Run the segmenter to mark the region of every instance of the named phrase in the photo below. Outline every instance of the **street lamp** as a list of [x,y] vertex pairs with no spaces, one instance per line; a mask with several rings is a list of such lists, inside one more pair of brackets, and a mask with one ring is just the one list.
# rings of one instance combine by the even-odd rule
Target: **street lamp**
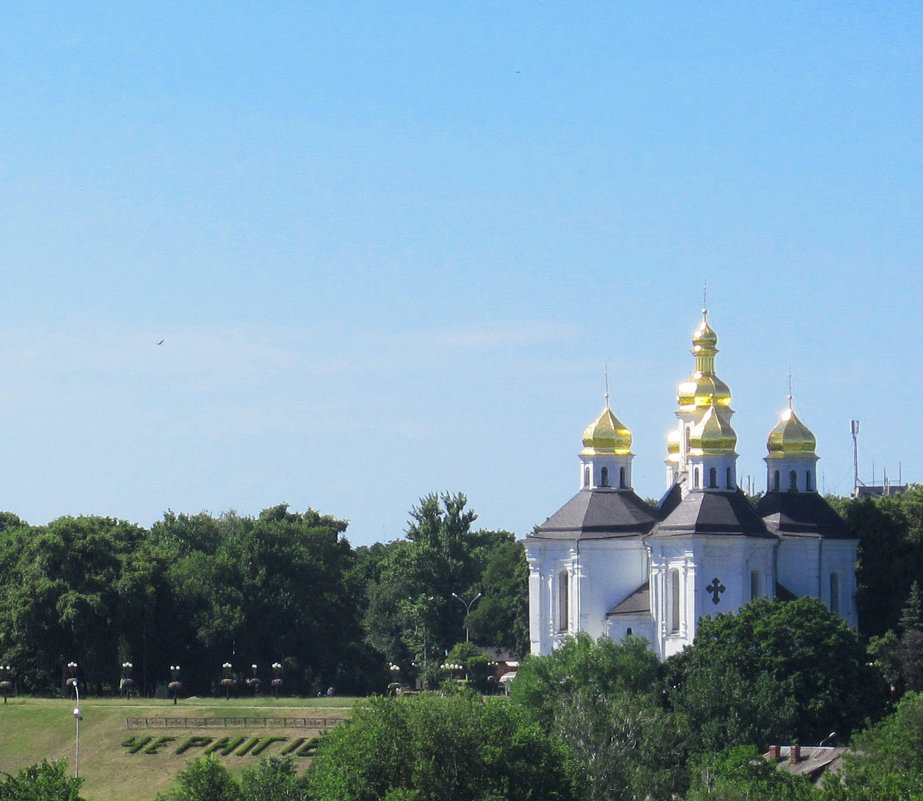
[[[467,602],[460,596],[453,591],[451,595],[462,603],[466,610],[466,620],[467,622],[467,617],[470,613],[471,608],[476,601],[483,595],[479,591],[471,600]],[[469,629],[466,621],[466,642],[470,641],[469,634]]]
[[274,698],[277,697],[278,691],[283,686],[282,671],[282,664],[278,662],[274,662],[271,666],[273,674],[273,678],[271,681],[271,686],[273,690],[273,694]]
[[79,707],[79,695],[78,682],[75,677],[72,681],[72,686],[76,695],[77,705],[72,712],[75,719],[76,730],[75,743],[75,778],[79,778],[79,724],[82,717],[82,713]]
[[0,691],[3,695],[4,703],[7,703],[7,696],[13,691],[14,687],[11,677],[11,672],[12,668],[8,665],[0,666]]
[[168,685],[168,690],[172,692],[173,696],[173,704],[176,705],[178,692],[182,689],[182,683],[180,680],[180,675],[181,667],[178,665],[171,665],[169,668],[171,679]]

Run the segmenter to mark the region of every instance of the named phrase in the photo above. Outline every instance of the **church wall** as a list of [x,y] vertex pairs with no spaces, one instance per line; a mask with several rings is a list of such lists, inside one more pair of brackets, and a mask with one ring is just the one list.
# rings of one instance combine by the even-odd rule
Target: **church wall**
[[577,622],[580,629],[597,638],[607,633],[607,613],[647,581],[647,553],[639,537],[626,539],[586,540],[579,542],[579,615]]
[[[531,654],[548,654],[567,636],[575,632],[575,594],[576,557],[575,542],[540,540],[526,541],[525,545],[529,567],[529,619]],[[559,619],[562,610],[561,583],[561,574],[567,575],[566,616],[564,620]]]
[[[652,606],[657,636],[652,646],[661,658],[668,658],[693,642],[699,617],[735,611],[750,601],[753,588],[753,570],[758,574],[758,595],[767,594],[766,589],[774,586],[773,541],[741,537],[685,537],[679,538],[651,539]],[[679,604],[674,603],[673,596],[677,586],[679,590]]]
[[821,537],[781,537],[777,552],[777,570],[779,583],[799,597],[807,596],[820,597],[820,551],[822,543]]
[[[821,600],[833,611],[846,619],[850,626],[858,627],[858,613],[856,605],[856,585],[855,568],[857,556],[858,544],[855,540],[824,540],[821,552]],[[837,599],[831,598],[831,592],[834,588],[831,578],[831,573],[836,576]]]
[[617,643],[622,641],[629,633],[635,636],[643,637],[651,644],[655,643],[656,632],[654,620],[650,614],[642,615],[612,615],[607,617],[606,622],[605,635]]

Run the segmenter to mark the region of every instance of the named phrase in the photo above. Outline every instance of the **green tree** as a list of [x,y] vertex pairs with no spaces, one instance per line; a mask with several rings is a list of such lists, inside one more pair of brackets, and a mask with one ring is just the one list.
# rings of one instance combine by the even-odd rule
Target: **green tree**
[[262,759],[257,769],[248,769],[243,772],[240,782],[240,801],[305,801],[309,798],[307,778],[297,773],[292,757],[278,756],[272,756]]
[[685,774],[678,765],[682,758],[681,730],[674,716],[658,703],[658,660],[642,637],[628,637],[618,644],[604,637],[595,642],[588,634],[580,633],[547,656],[526,656],[511,687],[511,701],[540,723],[547,732],[561,741],[568,756],[568,766],[584,801],[618,801],[638,798],[669,799],[683,789]]
[[908,693],[898,704],[894,712],[875,725],[854,737],[851,752],[845,756],[841,782],[824,780],[830,801],[917,801],[923,798],[923,693]]
[[695,698],[708,684],[708,673],[729,676],[742,700],[750,687],[759,700],[754,711],[761,714],[774,703],[779,705],[779,714],[774,721],[760,721],[757,727],[752,719],[741,719],[740,726],[727,729],[732,742],[745,743],[755,729],[765,728],[763,739],[746,744],[763,745],[770,740],[796,739],[802,742],[818,742],[834,730],[846,738],[868,718],[877,718],[883,710],[886,689],[874,669],[866,665],[866,656],[856,633],[815,598],[806,597],[791,601],[756,599],[735,613],[700,619],[694,644],[681,654],[666,661],[664,671],[674,708],[693,713],[695,731],[705,720],[727,714],[729,708],[719,686],[711,685],[712,704]]
[[[470,530],[477,514],[466,508],[467,500],[463,493],[424,496],[411,512],[405,539],[385,546],[375,553],[367,552],[362,555],[362,568],[371,581],[368,585],[364,621],[367,642],[393,663],[406,669],[413,663],[438,683],[438,666],[449,647],[464,638],[466,609],[452,594],[468,599],[484,591],[483,576],[496,551],[512,544],[513,536],[503,531]],[[490,593],[505,593],[511,585],[498,578]],[[521,602],[525,596],[518,584],[513,591]],[[474,610],[487,601],[486,593]],[[500,606],[516,607],[501,600]]]
[[71,777],[67,774],[65,759],[50,763],[44,759],[41,763],[27,767],[14,776],[6,774],[6,779],[0,782],[0,801],[84,801],[78,793],[83,779]]
[[737,664],[717,662],[704,664],[697,663],[684,668],[684,674],[677,685],[671,684],[667,692],[668,701],[684,723],[688,750],[695,754],[720,752],[731,743],[743,743],[764,746],[771,740],[784,742],[795,729],[798,710],[794,699],[786,696],[784,686],[768,673],[745,674]]
[[618,644],[604,636],[595,641],[586,633],[579,632],[574,638],[569,638],[551,654],[543,656],[527,655],[520,666],[515,680],[511,685],[511,700],[527,710],[546,726],[550,726],[558,709],[558,698],[582,687],[588,687],[602,697],[611,697],[621,690],[639,693],[650,692],[657,682],[659,662],[643,638],[630,636]]
[[158,795],[157,801],[242,801],[239,788],[229,771],[215,755],[206,755],[192,762],[177,775],[174,788],[166,794]]
[[45,690],[58,684],[63,664],[71,660],[79,662],[86,686],[100,692],[104,685],[113,686],[118,682],[120,648],[124,633],[135,624],[123,619],[124,599],[120,594],[120,582],[126,562],[146,536],[144,529],[126,522],[102,517],[63,517],[43,527],[19,527],[2,532],[2,550],[7,553],[0,593],[0,611],[4,625],[0,626],[0,647],[3,659],[17,665],[18,672],[28,685]]
[[516,801],[539,798],[548,801],[565,801],[573,798],[560,747],[517,709],[501,698],[482,700],[466,695],[437,696],[431,694],[394,699],[374,698],[355,706],[350,719],[330,732],[322,740],[308,773],[314,801],[410,801]]
[[524,656],[529,650],[528,609],[528,568],[524,549],[510,534],[509,539],[502,540],[489,552],[480,582],[483,595],[468,617],[466,623],[474,639],[482,644],[494,646],[508,651],[515,655]]
[[[344,691],[365,691],[374,657],[361,647],[362,632],[360,626],[362,588],[353,569],[353,553],[348,541],[340,536],[346,523],[313,512],[291,513],[282,505],[264,511],[257,519],[227,513],[212,524],[200,516],[194,519],[172,518],[153,528],[154,537],[179,553],[167,572],[173,595],[174,618],[186,633],[185,653],[165,656],[182,662],[192,689],[206,693],[219,665],[226,661],[265,667],[278,660],[284,664],[287,689],[309,693],[333,685]],[[381,687],[386,683],[383,668],[379,667]],[[209,552],[198,549],[203,542],[209,543]]]
[[857,574],[857,601],[860,631],[867,636],[878,636],[897,628],[913,582],[923,573],[923,485],[912,485],[905,493],[877,498],[852,499],[827,497],[831,504],[845,520],[859,543]]
[[737,746],[725,751],[707,753],[697,761],[692,771],[692,782],[685,801],[820,801],[823,795],[805,777],[791,774],[764,759],[757,749],[751,746]]

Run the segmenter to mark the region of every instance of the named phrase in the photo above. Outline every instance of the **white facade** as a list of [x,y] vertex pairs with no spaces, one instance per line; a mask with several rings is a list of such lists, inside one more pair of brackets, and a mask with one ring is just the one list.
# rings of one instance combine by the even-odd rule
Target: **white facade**
[[713,372],[717,338],[704,317],[693,336],[694,373],[678,387],[677,425],[668,437],[667,491],[656,510],[645,505],[631,489],[631,434],[607,408],[584,432],[578,494],[524,541],[529,568],[529,617],[532,654],[546,654],[578,631],[619,640],[630,634],[644,636],[660,658],[668,658],[693,642],[700,617],[737,610],[754,598],[816,596],[853,626],[857,625],[855,566],[858,541],[850,539],[843,522],[816,492],[814,438],[789,407],[768,439],[767,492],[754,508],[736,485],[736,437],[731,426],[730,391]]

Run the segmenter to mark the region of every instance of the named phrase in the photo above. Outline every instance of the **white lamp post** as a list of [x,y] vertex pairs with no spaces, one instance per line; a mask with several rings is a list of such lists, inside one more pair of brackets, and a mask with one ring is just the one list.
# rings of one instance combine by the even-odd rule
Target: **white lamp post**
[[[453,591],[452,596],[461,602],[465,606],[466,612],[466,619],[470,612],[472,605],[483,595],[479,591],[471,600],[467,602],[460,596]],[[466,621],[466,642],[469,642],[469,629]]]
[[77,679],[75,678],[72,685],[75,692],[78,706],[74,708],[73,713],[75,720],[76,727],[75,748],[75,778],[79,778],[79,724],[82,717],[82,713],[79,707],[79,692]]

